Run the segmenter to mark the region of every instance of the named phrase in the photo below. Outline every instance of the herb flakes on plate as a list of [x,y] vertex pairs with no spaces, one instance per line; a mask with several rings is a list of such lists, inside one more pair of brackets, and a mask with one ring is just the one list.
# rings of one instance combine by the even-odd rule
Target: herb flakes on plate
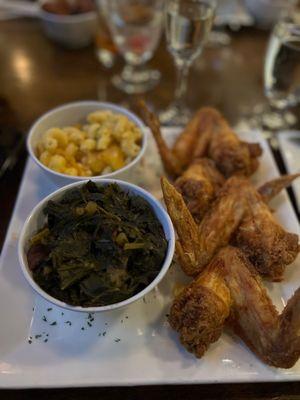
[[167,243],[161,224],[153,212],[146,200],[141,197],[127,193],[116,184],[98,186],[90,181],[80,188],[68,191],[60,201],[49,201],[44,210],[48,222],[37,234],[32,237],[29,250],[27,255],[29,267],[37,284],[50,295],[70,305],[86,307],[110,305],[128,299],[142,290],[150,284],[158,274],[164,261],[167,249]]

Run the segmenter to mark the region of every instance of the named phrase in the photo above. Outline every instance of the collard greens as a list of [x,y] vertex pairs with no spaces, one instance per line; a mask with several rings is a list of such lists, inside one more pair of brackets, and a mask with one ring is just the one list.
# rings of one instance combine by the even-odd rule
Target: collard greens
[[142,290],[156,277],[160,270],[166,254],[167,244],[161,224],[146,201],[142,197],[130,195],[114,183],[98,187],[91,181],[79,189],[70,190],[59,202],[49,201],[44,211],[48,223],[31,240],[31,245],[27,254],[28,260],[34,279],[42,289],[54,297],[69,304],[87,307],[108,305],[127,299]]

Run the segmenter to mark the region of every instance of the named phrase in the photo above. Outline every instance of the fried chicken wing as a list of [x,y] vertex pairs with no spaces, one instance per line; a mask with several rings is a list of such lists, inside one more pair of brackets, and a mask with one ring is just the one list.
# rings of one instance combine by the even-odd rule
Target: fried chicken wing
[[[274,190],[265,190],[266,195],[263,199],[250,183],[247,194],[249,207],[249,211],[245,215],[236,233],[234,244],[242,250],[253,264],[258,272],[267,279],[274,281],[278,281],[282,280],[284,271],[287,265],[291,264],[297,256],[299,251],[298,235],[292,233],[286,232],[280,224],[276,221],[274,216],[267,205],[263,200],[271,197],[271,192],[275,193],[279,186],[273,185]],[[281,183],[289,181],[288,179],[280,181]],[[265,189],[268,186],[264,185]]]
[[218,111],[210,107],[201,108],[195,115],[175,142],[173,149],[169,149],[162,137],[158,118],[148,110],[144,102],[140,102],[139,106],[146,124],[148,125],[152,132],[160,153],[166,171],[173,177],[178,176],[197,158],[206,157],[211,159],[215,162],[218,169],[227,177],[237,173],[249,176],[255,171],[258,165],[257,158],[261,155],[262,151],[259,144],[242,142],[229,126],[227,122]]
[[208,347],[220,337],[225,323],[229,325],[260,358],[269,365],[281,368],[290,368],[295,364],[300,355],[300,337],[298,333],[300,326],[300,289],[297,290],[280,315],[272,303],[255,270],[240,250],[229,246],[220,250],[204,272],[197,277],[191,284],[184,289],[174,301],[170,310],[169,321],[172,328],[179,332],[181,342],[187,350],[193,353],[198,357],[202,357]]
[[173,153],[180,162],[182,166],[186,167],[196,158],[204,157],[208,152],[211,140],[214,135],[221,117],[220,113],[216,110],[210,107],[204,107],[199,110],[188,124],[176,141],[173,148]]
[[205,158],[201,158],[195,160],[181,176],[175,181],[175,188],[181,193],[188,208],[196,221],[200,221],[209,208],[214,199],[224,183],[225,179],[216,168],[213,161]]
[[212,136],[211,141],[209,146],[208,157],[214,160],[218,168],[227,178],[235,174],[240,174],[246,176],[252,175],[256,170],[258,166],[258,162],[257,157],[261,155],[262,151],[258,144],[252,145],[241,141],[238,137],[232,130],[223,118],[219,123],[219,127],[216,134]]
[[[190,276],[197,276],[209,262],[217,251],[231,242],[243,250],[256,269],[264,278],[274,281],[281,281],[286,266],[294,261],[299,251],[298,235],[285,231],[277,221],[264,200],[277,193],[279,187],[285,187],[292,178],[285,177],[284,179],[279,178],[264,185],[264,191],[269,194],[263,198],[247,178],[235,176],[228,179],[220,190],[216,199],[202,218],[199,227],[189,212],[181,195],[166,179],[161,180],[165,203],[178,235],[178,242],[176,248],[184,272]],[[193,238],[188,234],[190,225],[193,227]]]
[[229,290],[224,282],[222,266],[219,259],[215,258],[204,272],[178,295],[175,299],[172,305],[169,316],[169,322],[172,328],[180,333],[180,340],[182,344],[188,351],[193,353],[199,358],[203,356],[210,344],[217,341],[222,334],[225,322],[229,315],[231,306],[231,299]]
[[290,299],[280,316],[263,286],[259,277],[243,253],[238,249],[231,247],[227,247],[220,252],[218,256],[224,261],[224,278],[231,295],[232,303],[230,325],[234,330],[255,353],[265,362],[270,365],[280,368],[290,368],[295,364],[300,355],[300,337],[298,333],[300,326],[300,288],[295,292],[294,296]]
[[198,228],[180,193],[168,182],[166,178],[162,178],[162,189],[165,203],[170,216],[177,232],[178,238],[176,249],[183,270],[188,276],[197,276],[211,260],[217,251],[222,247],[228,244],[233,234],[236,230],[242,219],[247,208],[247,201],[240,194],[236,187],[241,187],[245,181],[237,177],[231,177],[224,185],[219,196],[210,209],[205,215]]

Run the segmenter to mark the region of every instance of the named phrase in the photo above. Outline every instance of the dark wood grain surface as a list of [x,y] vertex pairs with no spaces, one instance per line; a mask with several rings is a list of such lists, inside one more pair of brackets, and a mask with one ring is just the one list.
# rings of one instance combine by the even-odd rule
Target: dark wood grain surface
[[[5,125],[21,131],[25,134],[35,119],[51,108],[66,102],[85,99],[96,99],[113,101],[130,105],[134,99],[124,95],[111,86],[110,77],[122,67],[120,62],[111,70],[105,70],[96,60],[93,47],[78,51],[67,51],[49,41],[45,38],[37,21],[30,20],[0,21],[0,127]],[[202,105],[213,105],[220,109],[232,123],[236,123],[242,115],[255,105],[264,101],[262,89],[262,79],[263,59],[268,33],[252,29],[247,29],[233,34],[231,46],[207,49],[194,67],[191,74],[188,102],[193,110]],[[12,391],[0,391],[0,398],[5,400],[24,399],[36,400],[42,398],[46,400],[75,399],[110,399],[114,400],[157,399],[284,399],[300,399],[300,383],[291,383],[239,384],[217,385],[111,388]],[[162,70],[161,84],[145,97],[156,110],[164,108],[172,98],[175,74],[171,58],[162,43],[150,64]],[[3,242],[21,179],[26,155],[24,150],[20,155],[16,166],[0,182],[1,205],[0,210],[0,245]],[[284,171],[279,154],[275,153],[280,169]]]

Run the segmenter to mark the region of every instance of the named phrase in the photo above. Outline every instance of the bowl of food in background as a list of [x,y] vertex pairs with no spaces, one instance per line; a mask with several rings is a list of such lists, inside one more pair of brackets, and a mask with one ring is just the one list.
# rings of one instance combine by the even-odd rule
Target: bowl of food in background
[[66,47],[74,49],[86,47],[88,45],[93,41],[97,30],[98,22],[98,17],[94,0],[40,0],[39,5],[39,15],[45,32],[48,37]]
[[172,261],[175,244],[175,237],[172,223],[161,203],[145,190],[137,186],[123,181],[108,179],[93,179],[93,181],[76,182],[59,189],[41,201],[33,210],[24,224],[19,240],[18,251],[21,267],[25,277],[33,289],[47,300],[54,304],[71,310],[89,312],[108,311],[126,306],[146,295],[159,283],[166,273]]
[[136,115],[124,108],[110,103],[91,101],[79,101],[58,107],[48,112],[38,119],[30,130],[27,140],[27,149],[32,158],[54,183],[59,186],[93,177],[109,178],[114,177],[123,178],[139,162],[145,151],[147,143],[147,134],[143,123]]
[[283,12],[287,12],[293,6],[293,1],[281,0],[244,0],[247,9],[254,18],[257,26],[263,29],[270,29],[279,19]]

